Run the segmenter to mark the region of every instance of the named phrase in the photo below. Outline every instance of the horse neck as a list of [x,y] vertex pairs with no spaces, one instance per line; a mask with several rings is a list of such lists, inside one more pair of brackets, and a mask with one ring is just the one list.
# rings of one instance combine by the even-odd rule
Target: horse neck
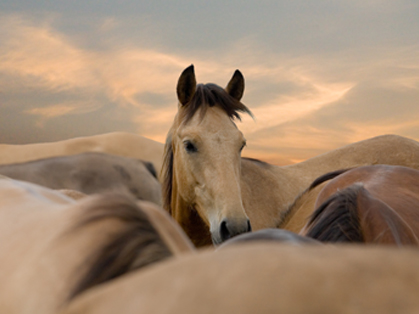
[[243,158],[241,165],[241,185],[243,205],[252,224],[252,229],[257,230],[261,228],[275,228],[281,223],[283,216],[287,209],[293,202],[299,190],[300,181],[298,177],[294,177],[292,173],[283,167],[263,163]]
[[209,228],[201,218],[195,208],[181,197],[178,192],[175,182],[173,177],[173,182],[171,202],[171,214],[172,216],[182,228],[194,245],[196,247],[201,247],[205,246],[212,245],[212,241],[210,233]]

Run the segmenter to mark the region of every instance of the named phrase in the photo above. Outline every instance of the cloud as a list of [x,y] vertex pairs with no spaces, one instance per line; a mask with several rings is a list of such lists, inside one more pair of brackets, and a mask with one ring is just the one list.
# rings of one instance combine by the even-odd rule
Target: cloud
[[[91,1],[85,2],[86,10],[71,9],[69,15],[63,13],[70,4],[54,4],[56,13],[39,16],[28,13],[2,14],[0,22],[0,142],[19,143],[52,140],[122,130],[137,133],[163,142],[177,110],[175,88],[179,73],[192,62],[195,66],[198,82],[213,82],[225,87],[237,67],[246,77],[246,88],[243,102],[255,113],[255,122],[246,116],[239,125],[249,142],[244,154],[281,164],[296,162],[352,142],[383,133],[394,133],[418,138],[418,117],[419,63],[417,59],[419,47],[412,38],[418,22],[411,18],[414,14],[409,0],[396,7],[388,1],[372,1],[332,3],[328,0],[305,5],[302,1],[291,2],[259,3],[256,9],[251,2],[228,3],[235,11],[220,10],[214,4],[197,7],[175,5],[164,6],[162,2],[131,2],[130,9],[104,5],[95,11]],[[42,6],[33,1],[32,6]]]
[[[403,85],[395,85],[391,88],[386,84],[381,86],[376,84],[363,82],[354,87],[341,98],[336,101],[297,119],[260,130],[246,137],[256,144],[257,154],[269,156],[273,163],[282,164],[286,160],[293,162],[297,162],[354,142],[384,134],[397,134],[419,140],[419,106],[416,105],[419,98],[419,85],[415,88],[408,88]],[[275,156],[281,157],[275,160]]]

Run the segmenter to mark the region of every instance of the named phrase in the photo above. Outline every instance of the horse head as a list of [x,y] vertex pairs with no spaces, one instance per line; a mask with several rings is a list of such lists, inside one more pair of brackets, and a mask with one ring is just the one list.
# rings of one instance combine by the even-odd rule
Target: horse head
[[[240,183],[241,169],[241,152],[246,144],[246,140],[235,124],[234,119],[240,119],[239,112],[245,112],[251,114],[247,107],[240,102],[244,89],[244,79],[240,71],[236,71],[225,89],[213,84],[196,84],[193,64],[182,72],[177,85],[177,94],[179,102],[177,115],[167,137],[163,170],[164,177],[163,190],[165,207],[180,224],[197,246],[210,243],[201,243],[194,233],[198,224],[210,231],[213,244],[218,244],[234,236],[251,230],[250,222],[243,206]],[[191,222],[195,215],[195,224]]]

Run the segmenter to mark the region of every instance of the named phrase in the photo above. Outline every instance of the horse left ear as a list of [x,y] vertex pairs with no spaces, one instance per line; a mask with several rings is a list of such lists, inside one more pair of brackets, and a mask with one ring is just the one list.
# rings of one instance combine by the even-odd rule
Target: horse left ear
[[179,78],[177,86],[177,94],[179,102],[183,105],[186,105],[192,98],[195,93],[196,89],[196,80],[194,71],[194,67],[195,66],[191,65],[183,71]]
[[237,100],[238,100],[239,102],[243,95],[244,91],[245,84],[243,75],[242,74],[239,70],[236,70],[233,75],[226,88],[225,89],[228,94]]

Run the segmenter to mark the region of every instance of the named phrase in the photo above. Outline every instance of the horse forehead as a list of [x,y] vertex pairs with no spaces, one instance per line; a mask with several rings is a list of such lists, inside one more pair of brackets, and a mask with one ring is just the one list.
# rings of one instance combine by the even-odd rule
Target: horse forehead
[[215,139],[222,138],[235,138],[242,135],[242,134],[230,117],[221,109],[217,107],[212,107],[207,109],[204,117],[201,117],[198,111],[191,120],[185,125],[181,128],[179,134],[184,135],[189,134],[198,136],[201,138],[211,138]]

